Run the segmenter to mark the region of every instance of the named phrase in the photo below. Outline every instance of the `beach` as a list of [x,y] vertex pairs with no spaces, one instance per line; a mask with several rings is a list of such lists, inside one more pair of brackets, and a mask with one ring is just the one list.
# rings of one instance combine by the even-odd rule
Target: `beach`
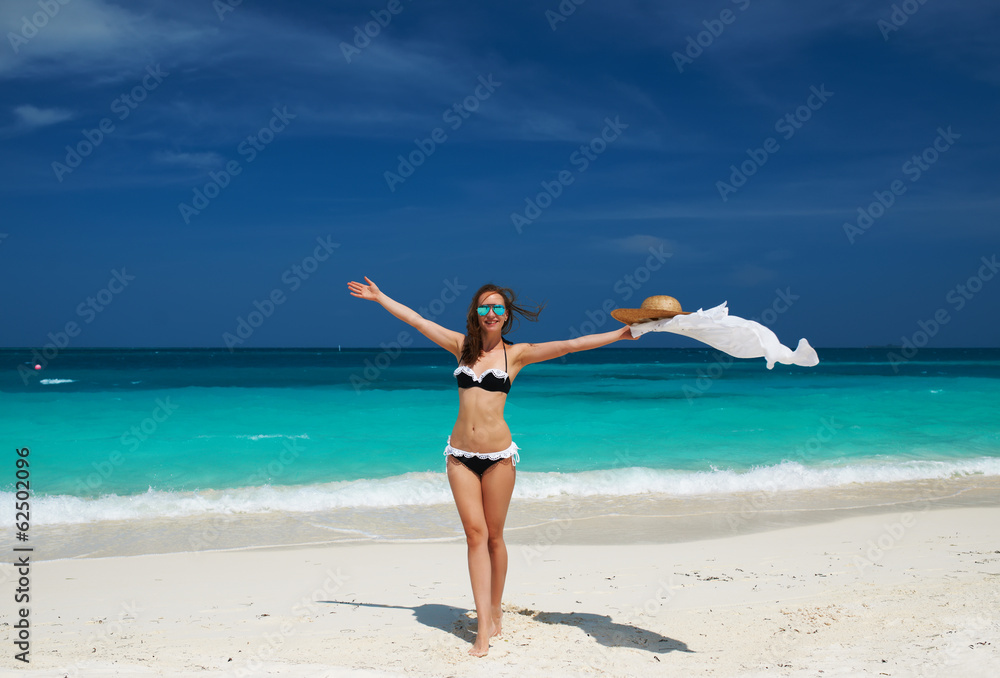
[[[509,559],[502,633],[483,660],[468,656],[476,625],[462,529],[444,471],[443,443],[455,413],[455,389],[447,354],[425,350],[403,353],[371,382],[355,388],[376,351],[282,350],[229,354],[208,350],[113,350],[69,352],[26,383],[13,379],[24,352],[1,351],[0,403],[6,440],[23,451],[21,475],[31,479],[29,528],[14,534],[15,468],[0,487],[1,550],[9,555],[0,566],[2,674],[48,676],[785,676],[994,676],[1000,644],[1000,433],[993,422],[1000,388],[1000,353],[994,350],[929,351],[895,374],[880,349],[831,350],[810,370],[742,361],[711,371],[719,356],[706,350],[609,350],[584,353],[521,375],[504,414],[521,449],[505,534]],[[24,633],[30,664],[16,660]],[[13,564],[27,553],[26,574]],[[30,600],[14,602],[25,585]]]
[[[32,567],[31,660],[17,675],[50,676],[516,676],[528,675],[801,676],[810,675],[993,676],[1000,663],[1000,564],[1000,499],[994,487],[971,493],[941,492],[937,501],[909,487],[909,500],[894,506],[831,509],[779,511],[783,515],[801,513],[798,526],[774,527],[748,519],[711,533],[711,538],[692,540],[677,531],[683,517],[582,516],[508,532],[509,571],[505,593],[503,636],[493,641],[488,658],[468,657],[476,626],[462,540],[260,546],[111,557],[80,557],[38,562]],[[657,531],[678,541],[648,543]],[[5,624],[4,647],[11,648],[13,629]],[[9,582],[14,567],[3,565],[4,580]],[[525,518],[512,508],[514,523]],[[92,539],[102,526],[89,526]]]
[[0,678],[328,678],[810,677],[1000,678],[1000,260],[998,256],[1000,101],[996,2],[888,2],[546,3],[3,0],[0,75],[15,93],[3,114],[5,212],[0,244],[0,552]]

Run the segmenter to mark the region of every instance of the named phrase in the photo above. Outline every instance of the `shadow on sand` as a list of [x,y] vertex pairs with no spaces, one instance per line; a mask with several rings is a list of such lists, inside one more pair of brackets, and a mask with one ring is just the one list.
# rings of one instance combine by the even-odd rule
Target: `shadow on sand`
[[587,613],[572,613],[543,612],[520,608],[516,613],[530,617],[537,621],[548,624],[559,624],[579,628],[598,643],[606,647],[623,647],[646,650],[658,654],[664,654],[675,651],[689,653],[693,652],[685,643],[633,625],[614,622],[610,616]]
[[[657,654],[665,654],[671,652],[692,652],[685,643],[636,626],[614,622],[609,616],[586,613],[576,613],[544,612],[521,608],[509,609],[505,610],[505,620],[511,615],[521,615],[545,624],[557,624],[578,628],[601,645],[607,647],[621,647],[645,650]],[[325,600],[319,603],[361,607],[408,610],[412,611],[418,623],[446,632],[472,644],[475,640],[475,621],[467,616],[468,610],[447,605],[427,604],[411,607],[405,606]]]
[[390,609],[403,609],[412,611],[418,623],[434,628],[456,636],[471,643],[475,642],[475,631],[469,623],[461,624],[460,622],[474,622],[466,614],[469,610],[452,606],[437,604],[425,604],[413,607],[404,606],[327,600],[328,601],[316,601],[320,603],[346,605],[344,606]]

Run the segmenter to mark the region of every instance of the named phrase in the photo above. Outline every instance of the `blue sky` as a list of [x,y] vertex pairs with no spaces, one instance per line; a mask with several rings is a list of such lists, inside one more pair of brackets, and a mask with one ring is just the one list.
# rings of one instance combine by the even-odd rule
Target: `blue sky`
[[[803,335],[818,347],[882,345],[928,332],[930,346],[999,346],[999,155],[1000,9],[988,2],[792,2],[514,2],[485,8],[476,3],[412,2],[135,2],[10,0],[0,8],[0,139],[3,145],[0,248],[1,346],[41,346],[76,322],[72,346],[217,346],[258,308],[262,310],[242,346],[373,346],[393,340],[404,326],[376,305],[350,297],[345,282],[369,276],[390,296],[460,330],[471,293],[486,281],[513,287],[523,299],[548,302],[539,323],[523,323],[514,340],[542,341],[619,327],[601,308],[637,306],[646,295],[672,294],[689,310],[728,302],[732,314],[764,320],[791,347]],[[634,346],[692,346],[690,339],[649,334]]]

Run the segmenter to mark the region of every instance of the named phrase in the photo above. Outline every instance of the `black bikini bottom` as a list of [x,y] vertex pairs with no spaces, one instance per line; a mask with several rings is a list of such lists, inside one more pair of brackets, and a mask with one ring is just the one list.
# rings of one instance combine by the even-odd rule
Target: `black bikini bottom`
[[483,475],[489,468],[503,460],[504,459],[493,460],[474,457],[469,458],[455,455],[451,455],[475,473],[481,478]]

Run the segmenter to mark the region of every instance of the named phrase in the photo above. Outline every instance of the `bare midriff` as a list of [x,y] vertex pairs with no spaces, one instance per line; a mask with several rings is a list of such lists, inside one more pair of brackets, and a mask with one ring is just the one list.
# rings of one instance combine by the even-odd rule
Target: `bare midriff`
[[512,439],[510,430],[503,417],[503,410],[507,395],[501,392],[492,392],[473,387],[459,390],[459,413],[451,434],[450,445],[463,451],[479,453],[491,453],[505,450],[511,445]]

